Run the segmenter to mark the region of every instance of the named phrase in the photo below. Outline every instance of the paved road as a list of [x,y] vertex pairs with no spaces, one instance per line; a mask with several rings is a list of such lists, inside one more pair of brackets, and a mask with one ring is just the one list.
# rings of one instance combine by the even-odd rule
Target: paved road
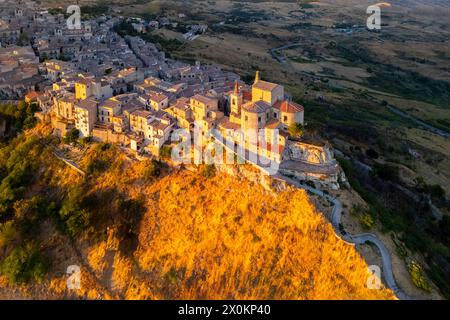
[[[363,244],[367,242],[371,242],[379,249],[382,258],[384,278],[388,286],[399,299],[405,300],[410,299],[398,286],[395,280],[392,269],[392,263],[390,254],[388,250],[381,240],[374,234],[364,234],[352,235],[347,233],[343,234],[341,232],[342,205],[342,203],[336,198],[317,189],[307,185],[302,184],[297,181],[280,174],[275,174],[266,168],[259,165],[259,163],[246,160],[264,173],[271,175],[274,179],[283,181],[323,198],[327,200],[334,205],[332,211],[331,218],[331,222],[336,235],[338,237],[344,241],[353,244]],[[223,137],[217,132],[213,135],[223,146],[228,147],[223,142]],[[230,151],[235,152],[235,150],[231,150]]]
[[446,138],[450,138],[450,133],[441,129],[435,127],[419,119],[415,118],[415,117],[392,106],[388,105],[387,104],[387,108],[392,112],[398,115],[410,120],[419,126],[431,132]]
[[287,59],[280,53],[284,50],[291,48],[297,47],[303,45],[300,43],[296,42],[294,43],[287,44],[285,45],[280,47],[274,48],[270,50],[272,55],[279,63],[284,64],[287,62]]
[[342,203],[337,199],[328,194],[326,194],[320,190],[302,184],[297,181],[284,176],[279,175],[273,178],[282,180],[299,188],[304,189],[311,193],[319,196],[334,204],[331,216],[331,221],[336,235],[343,240],[349,243],[358,245],[359,244],[364,244],[367,242],[373,243],[377,247],[381,254],[383,266],[383,275],[387,285],[395,294],[399,299],[404,300],[410,299],[398,286],[395,280],[392,269],[392,261],[389,251],[381,240],[374,234],[364,234],[352,235],[347,233],[342,235],[340,228],[342,215]]
[[[411,121],[424,129],[441,136],[446,138],[450,138],[450,132],[447,131],[439,128],[437,128],[401,110],[391,105],[387,104],[386,107],[389,110],[393,113]],[[370,96],[372,100],[378,103],[382,103],[380,99],[373,96]]]

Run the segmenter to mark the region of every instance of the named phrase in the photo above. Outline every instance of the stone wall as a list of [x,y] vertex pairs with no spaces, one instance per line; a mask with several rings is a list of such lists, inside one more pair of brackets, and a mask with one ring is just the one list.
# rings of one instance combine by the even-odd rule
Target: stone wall
[[297,180],[302,183],[304,183],[307,181],[311,181],[316,188],[320,189],[325,188],[329,188],[333,190],[339,190],[340,188],[339,180],[341,179],[342,171],[340,171],[334,174],[321,174],[305,172],[296,171],[290,170],[285,170],[283,169],[279,172],[286,176]]
[[264,187],[264,189],[270,192],[278,192],[284,190],[288,184],[283,184],[281,181],[272,179],[270,176],[257,169],[250,165],[233,165],[221,164],[219,165],[215,165],[217,171],[221,172],[237,177],[242,177],[246,179],[251,182],[258,184]]
[[325,146],[317,146],[303,143],[299,142],[288,141],[285,148],[283,155],[283,160],[299,161],[311,164],[318,164],[316,165],[324,164],[328,164],[334,161],[333,157],[332,152],[329,147]]
[[60,137],[64,137],[68,131],[69,131],[73,128],[73,124],[70,123],[66,121],[61,120],[56,117],[52,117],[51,120],[52,128],[53,126],[54,130],[53,132],[56,136]]
[[111,130],[99,128],[94,128],[92,132],[92,136],[95,141],[105,142],[108,143],[118,143],[123,145],[127,145],[130,143],[129,139],[126,135],[118,133],[116,133]]

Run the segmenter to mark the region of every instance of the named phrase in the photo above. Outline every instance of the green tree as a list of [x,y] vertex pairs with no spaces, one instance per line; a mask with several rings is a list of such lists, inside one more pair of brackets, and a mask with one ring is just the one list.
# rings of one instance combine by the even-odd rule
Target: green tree
[[83,189],[79,187],[74,187],[69,193],[67,198],[63,202],[62,206],[59,212],[61,226],[64,232],[68,235],[72,237],[76,236],[82,231],[89,227],[91,219],[91,215],[90,211],[86,209],[83,205],[84,196],[83,193]]
[[216,169],[214,164],[204,165],[202,172],[201,172],[204,177],[208,179],[214,177],[216,173]]
[[431,288],[429,283],[426,277],[425,276],[422,266],[416,261],[411,261],[408,266],[408,270],[410,274],[412,281],[416,287],[423,290],[427,292],[431,292]]
[[148,180],[152,178],[159,177],[161,173],[162,166],[162,162],[154,159],[151,160],[146,162],[146,168],[144,172],[144,177],[147,181]]
[[80,133],[78,129],[74,128],[71,129],[71,130],[67,132],[64,138],[64,143],[69,144],[75,144],[78,140]]
[[23,246],[15,248],[5,259],[0,266],[0,273],[6,276],[9,282],[14,284],[21,283],[25,283],[34,280],[39,282],[43,280],[48,269],[48,263],[45,257],[40,254],[39,249],[34,243],[28,243]]
[[380,164],[378,163],[374,165],[374,170],[376,175],[382,179],[396,182],[394,181],[399,181],[399,168],[396,166],[391,165],[387,164]]
[[171,157],[172,152],[172,148],[169,146],[165,145],[161,147],[160,153],[160,157],[164,159],[170,159]]
[[26,32],[22,32],[19,37],[18,42],[17,40],[17,45],[21,46],[25,46],[29,44],[29,37],[27,33]]
[[290,125],[288,129],[289,134],[293,137],[300,138],[304,133],[304,127],[302,124],[298,123],[294,123]]

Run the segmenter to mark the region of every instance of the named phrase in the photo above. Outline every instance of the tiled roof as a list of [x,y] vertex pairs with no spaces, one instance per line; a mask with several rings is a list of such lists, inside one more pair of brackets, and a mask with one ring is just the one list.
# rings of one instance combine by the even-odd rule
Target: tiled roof
[[36,99],[37,98],[39,94],[35,91],[30,91],[32,92],[29,92],[26,96],[27,99],[32,100]]
[[285,100],[287,101],[279,101],[273,106],[275,109],[279,109],[281,112],[292,113],[302,112],[304,111],[304,107],[296,103],[292,102]]
[[212,98],[202,95],[197,94],[192,97],[193,100],[196,100],[204,104],[207,104],[212,103],[216,100],[213,98]]
[[282,154],[284,149],[284,146],[282,145],[273,145],[269,143],[265,143],[267,144],[260,144],[258,145],[261,151],[262,150],[266,150],[271,152],[272,153]]
[[146,110],[137,110],[131,113],[132,117],[133,116],[144,118],[150,118],[153,114],[150,112]]
[[97,101],[93,99],[88,98],[81,101],[76,104],[77,107],[89,110],[97,107]]
[[242,108],[243,109],[249,112],[259,113],[263,113],[267,111],[267,110],[271,108],[269,104],[261,100],[260,101],[254,102],[250,102],[243,105]]
[[223,118],[223,120],[219,123],[219,127],[220,127],[224,129],[228,129],[237,130],[241,128],[241,126],[239,124],[231,122],[225,118]]
[[168,97],[165,95],[160,93],[152,92],[153,93],[149,93],[148,96],[151,101],[155,101],[155,102],[159,103],[167,99]]
[[279,120],[274,119],[270,120],[270,121],[266,123],[265,128],[270,129],[275,129],[280,128],[278,127],[282,124],[278,121]]
[[102,105],[102,107],[111,108],[119,107],[120,106],[120,102],[115,100],[109,99],[105,101]]
[[244,101],[252,101],[252,92],[250,91],[245,90],[241,93],[243,93],[243,97]]
[[163,130],[163,131],[168,128],[171,124],[169,123],[164,123],[160,121],[156,120],[154,120],[148,125],[158,130]]
[[257,88],[261,90],[268,91],[272,91],[278,87],[280,85],[273,83],[268,82],[260,80],[254,84],[253,87]]

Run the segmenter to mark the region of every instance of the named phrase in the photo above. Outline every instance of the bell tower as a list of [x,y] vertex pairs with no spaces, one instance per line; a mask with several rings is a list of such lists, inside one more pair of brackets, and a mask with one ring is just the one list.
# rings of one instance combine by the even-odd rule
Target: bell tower
[[237,81],[235,81],[234,90],[232,94],[230,96],[230,105],[231,113],[236,115],[240,115],[241,109],[242,103],[243,105],[243,95],[239,88],[239,85]]
[[260,73],[258,69],[256,72],[254,83],[255,84],[260,81]]

